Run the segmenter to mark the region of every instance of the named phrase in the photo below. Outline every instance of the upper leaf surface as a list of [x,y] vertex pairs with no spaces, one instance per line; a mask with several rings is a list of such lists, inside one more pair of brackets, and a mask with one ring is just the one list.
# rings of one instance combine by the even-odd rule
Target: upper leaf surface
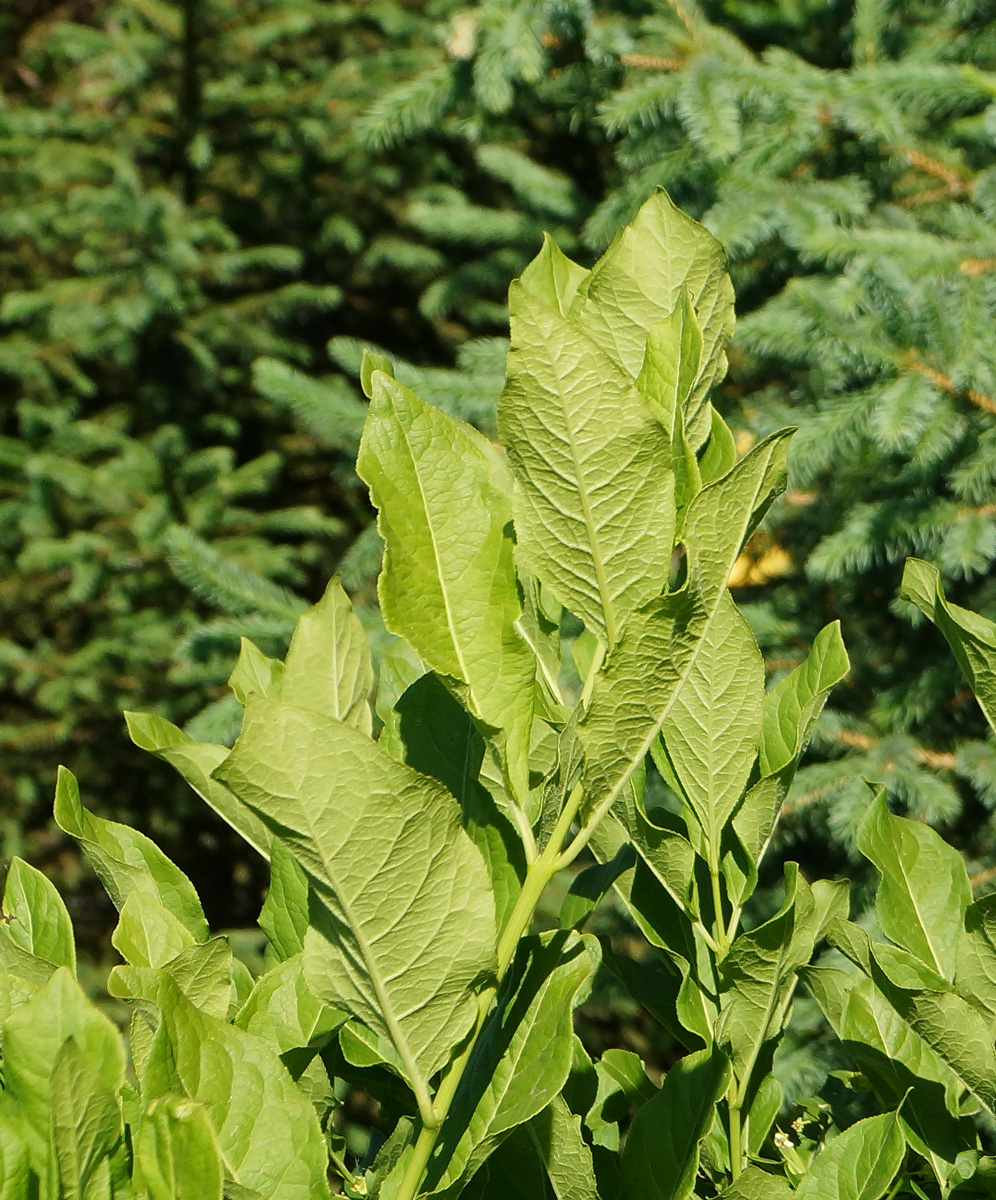
[[795,1195],[801,1200],[879,1200],[889,1188],[903,1160],[905,1144],[896,1113],[887,1113],[857,1122],[824,1147],[807,1173]]
[[[319,714],[256,697],[247,708],[242,734],[220,772],[225,782],[279,834],[305,870],[323,907],[311,917],[321,925],[306,935],[305,969],[309,984],[327,1003],[342,1005],[395,1045],[414,1081],[427,1079],[449,1059],[453,1047],[470,1027],[476,1013],[475,982],[494,965],[495,927],[494,902],[484,862],[463,828],[458,803],[442,785],[394,759],[357,730]],[[318,978],[309,973],[308,940],[330,944],[315,954]]]
[[725,266],[725,253],[720,243],[699,224],[678,209],[664,192],[659,192],[644,204],[634,220],[619,234],[579,288],[570,313],[634,379],[640,371],[649,330],[675,311],[684,287],[702,330],[701,365],[691,396],[687,422],[691,443],[696,450],[709,435],[708,390],[726,371],[725,346],[734,328],[734,294]]
[[3,900],[3,913],[10,921],[0,926],[0,937],[5,937],[29,953],[57,966],[66,966],[74,975],[76,971],[76,958],[73,928],[66,906],[54,885],[39,871],[18,857],[13,857],[7,876]]
[[515,580],[512,543],[506,527],[511,519],[507,474],[500,452],[472,428],[429,405],[383,372],[373,373],[373,396],[356,466],[379,510],[378,524],[386,549],[378,590],[386,627],[405,638],[432,669],[464,685],[465,700],[473,715],[495,730],[505,730],[509,770],[520,799],[528,790],[528,750],[533,708],[534,658],[514,626],[521,612]]
[[877,796],[858,829],[858,848],[877,867],[882,876],[876,900],[876,911],[884,933],[948,980],[954,980],[958,946],[967,908],[972,902],[971,888],[961,855],[925,824],[891,815],[883,789]]

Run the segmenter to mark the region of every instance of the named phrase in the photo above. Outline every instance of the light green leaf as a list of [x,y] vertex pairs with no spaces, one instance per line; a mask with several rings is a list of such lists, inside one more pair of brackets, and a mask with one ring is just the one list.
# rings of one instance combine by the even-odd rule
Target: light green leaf
[[190,881],[152,841],[139,832],[128,827],[90,814],[82,806],[76,780],[69,771],[60,766],[54,808],[56,824],[79,843],[114,904],[120,910],[131,891],[143,891],[163,905],[200,941],[208,936],[208,927],[199,899]]
[[69,914],[55,886],[39,871],[17,856],[11,860],[5,884],[2,911],[8,921],[0,923],[0,938],[5,938],[27,952],[56,966],[66,966],[75,976],[76,962],[74,934]]
[[459,805],[440,783],[395,760],[357,730],[314,713],[255,697],[247,707],[242,735],[220,771],[224,782],[278,831],[306,872],[318,901],[305,942],[305,977],[320,1000],[346,1009],[396,1046],[421,1103],[428,1105],[428,1077],[445,1064],[473,1022],[477,1009],[475,987],[495,963],[494,902],[484,862],[462,826]]
[[725,475],[737,462],[738,454],[734,437],[726,423],[716,410],[712,408],[710,437],[700,460],[700,475],[703,483],[708,483]]
[[725,268],[725,253],[720,243],[700,225],[677,208],[663,190],[646,201],[633,221],[615,237],[613,243],[580,285],[570,313],[633,379],[639,374],[649,331],[676,310],[683,288],[702,329],[701,366],[688,405],[686,421],[693,449],[705,442],[710,430],[708,391],[726,372],[725,346],[734,328],[734,292]]
[[805,661],[783,678],[765,697],[760,757],[762,776],[778,774],[791,764],[797,763],[807,745],[815,722],[832,688],[843,679],[849,669],[849,660],[841,637],[839,621],[823,627],[817,636]]
[[795,1193],[783,1177],[770,1174],[755,1166],[749,1166],[741,1174],[738,1179],[720,1194],[720,1200],[791,1200]]
[[[329,1007],[316,998],[304,982],[303,955],[297,954],[277,965],[257,980],[249,997],[236,1016],[235,1026],[261,1036],[276,1046],[293,1074],[299,1073],[314,1054],[328,1042],[334,1032],[347,1018],[342,1010]],[[293,1052],[300,1050],[310,1052],[292,1057]]]
[[[5,1101],[16,1106],[23,1118],[20,1126],[33,1170],[44,1178],[50,1168],[53,1104],[58,1103],[62,1119],[72,1122],[73,1116],[65,1088],[72,1092],[80,1059],[85,1063],[82,1093],[100,1091],[116,1098],[124,1082],[125,1055],[122,1039],[115,1026],[88,1001],[67,969],[59,967],[33,998],[16,1009],[4,1024],[0,1045],[3,1061]],[[66,1062],[63,1075],[57,1081],[53,1072],[62,1049],[70,1041],[78,1058]],[[99,1128],[105,1128],[106,1104],[98,1098]],[[86,1097],[81,1093],[75,1098],[82,1104]]]
[[903,598],[915,604],[942,632],[991,727],[996,731],[996,623],[946,600],[939,571],[932,565],[917,559],[907,559],[900,592]]
[[386,550],[379,585],[381,608],[387,629],[405,638],[431,668],[455,681],[470,713],[492,730],[500,731],[513,791],[521,801],[528,792],[528,750],[532,719],[535,660],[514,626],[521,612],[515,580],[506,469],[499,451],[470,427],[425,403],[407,388],[382,374],[374,373],[373,395],[356,469],[370,488]]
[[657,1095],[641,1107],[633,1122],[622,1157],[622,1174],[625,1200],[686,1200],[692,1193],[698,1168],[700,1142],[709,1129],[717,1103],[727,1088],[729,1065],[721,1049],[699,1051],[680,1059],[669,1070]]
[[149,1200],[222,1200],[224,1174],[213,1129],[203,1106],[186,1098],[166,1096],[153,1102],[143,1117],[134,1141],[134,1183],[140,1195],[144,1188]]
[[130,737],[136,746],[153,754],[173,767],[187,782],[195,792],[265,859],[269,858],[271,837],[267,827],[220,782],[211,775],[229,754],[229,747],[198,742],[163,718],[150,714],[126,712],[125,717]]
[[57,1054],[51,1073],[51,1123],[56,1165],[62,1200],[87,1200],[93,1193],[89,1188],[100,1168],[107,1169],[107,1162],[123,1135],[122,1112],[116,1093],[102,1081],[100,1066],[81,1051],[71,1035],[64,1041]]
[[672,312],[649,328],[645,352],[637,383],[654,414],[672,439],[678,420],[683,422],[684,406],[699,373],[703,345],[702,333],[686,290],[683,285]]
[[684,537],[688,561],[688,577],[684,588],[635,614],[596,682],[591,704],[578,729],[587,754],[586,783],[591,806],[606,812],[620,797],[674,711],[683,687],[692,675],[708,641],[710,628],[730,601],[726,585],[733,564],[746,537],[784,484],[788,432],[778,433],[758,445],[727,475],[704,488],[688,507]]
[[279,660],[267,657],[248,639],[243,636],[240,640],[240,655],[228,680],[228,687],[243,706],[247,703],[250,695],[257,694],[265,696],[279,694],[283,665]]
[[902,1163],[905,1150],[905,1144],[896,1113],[884,1113],[855,1123],[824,1147],[803,1179],[795,1194],[798,1200],[879,1200],[888,1190]]
[[718,848],[721,831],[739,802],[757,755],[764,691],[764,665],[754,637],[728,592],[722,598],[713,620],[707,625],[691,667],[663,724],[662,735],[685,795],[709,842]]
[[279,838],[273,840],[270,862],[270,884],[259,918],[259,925],[267,937],[273,952],[279,960],[285,960],[302,951],[307,927],[309,906],[307,877],[288,848]]
[[499,427],[515,480],[515,528],[520,559],[557,597],[609,646],[615,644],[627,615],[662,591],[670,559],[675,523],[669,443],[634,384],[635,372],[627,374],[551,301],[546,283],[552,248],[549,243],[509,290],[512,341],[507,380],[498,409]]
[[591,976],[594,963],[582,940],[575,934],[562,932],[525,939],[488,1023],[476,1044],[429,1167],[424,1192],[428,1195],[445,1195],[448,1200],[460,1194],[461,1182],[467,1180],[511,1131],[537,1115],[555,1098],[568,1078],[573,1054],[572,1008],[575,995]]
[[196,943],[194,937],[186,927],[152,896],[144,892],[134,891],[129,894],[122,907],[117,926],[111,938],[112,944],[129,964],[141,967],[162,968],[184,949]]
[[[147,998],[157,1003],[162,1015],[157,1054],[171,1065],[174,1076],[171,1088],[204,1105],[222,1157],[228,1194],[235,1200],[326,1200],[329,1194],[325,1176],[327,1160],[323,1136],[310,1101],[300,1092],[271,1043],[217,1019],[192,1006],[166,972],[149,972]],[[167,1076],[158,1063],[150,1062],[144,1082],[147,1092],[157,1080]]]
[[286,703],[330,716],[369,735],[372,729],[370,699],[373,686],[373,673],[366,633],[338,579],[333,577],[322,599],[299,619],[286,656],[280,688],[280,696]]
[[894,941],[912,952],[939,974],[950,980],[954,979],[958,942],[963,928],[966,910],[972,901],[971,888],[961,855],[925,824],[891,815],[882,789],[864,816],[858,831],[858,848],[879,870],[881,878],[876,900],[876,911],[883,931]]
[[969,906],[965,916],[965,927],[958,941],[955,982],[957,992],[970,1000],[974,1006],[996,1018],[996,915],[996,894],[991,894]]
[[31,1194],[31,1176],[26,1147],[17,1127],[20,1123],[10,1116],[5,1116],[2,1102],[0,1102],[0,1196],[5,1200],[28,1200]]
[[404,746],[404,761],[416,770],[437,779],[459,801],[464,828],[480,851],[487,867],[495,897],[498,929],[502,929],[519,895],[526,868],[525,856],[519,836],[490,793],[479,781],[485,753],[485,742],[467,713],[433,672],[416,679],[397,702],[395,708],[399,718],[398,730]]
[[227,1019],[233,996],[233,957],[229,938],[219,935],[202,944],[195,944],[182,950],[165,968],[187,1000],[202,1011],[219,1020]]

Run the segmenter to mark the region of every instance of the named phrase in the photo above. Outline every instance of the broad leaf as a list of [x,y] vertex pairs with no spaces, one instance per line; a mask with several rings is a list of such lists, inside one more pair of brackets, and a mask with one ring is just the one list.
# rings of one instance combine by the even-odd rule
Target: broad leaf
[[472,428],[423,402],[418,396],[383,373],[374,372],[372,399],[356,466],[378,510],[378,525],[386,547],[379,588],[382,615],[389,630],[405,638],[431,668],[457,682],[470,712],[492,730],[502,730],[510,781],[520,801],[528,791],[528,749],[532,718],[535,660],[515,627],[521,611],[514,575],[512,541],[507,527],[512,517],[504,463],[498,450]]
[[734,298],[721,244],[700,225],[676,207],[663,190],[650,198],[630,224],[622,231],[579,287],[570,313],[632,378],[640,372],[648,332],[676,309],[684,289],[702,331],[701,362],[695,385],[691,392],[686,420],[693,449],[698,449],[710,434],[708,390],[726,371],[725,347],[734,327]]
[[122,906],[117,926],[112,936],[112,945],[129,964],[141,967],[163,967],[189,946],[196,944],[191,932],[160,903],[147,893],[132,891]]
[[141,890],[157,900],[183,924],[197,940],[202,940],[208,935],[208,926],[195,890],[189,880],[149,838],[128,827],[90,814],[82,806],[76,779],[65,769],[60,766],[55,799],[55,819],[60,828],[79,843],[113,902],[119,910],[131,892]]
[[280,963],[257,980],[250,995],[235,1017],[237,1027],[266,1038],[285,1056],[299,1050],[309,1052],[284,1061],[295,1075],[295,1068],[302,1069],[314,1054],[324,1046],[346,1017],[344,1012],[325,1005],[315,997],[304,981],[302,956],[298,954]]
[[61,1045],[53,1065],[50,1084],[52,1136],[61,1197],[65,1200],[86,1200],[103,1189],[98,1186],[91,1188],[108,1169],[107,1161],[123,1136],[122,1114],[116,1088],[109,1087],[103,1077],[102,1065],[80,1050],[73,1038],[69,1037]]
[[5,883],[2,911],[6,919],[0,926],[0,938],[6,938],[27,952],[56,966],[66,966],[74,975],[77,969],[73,928],[67,909],[54,885],[39,871],[17,856],[11,860]]
[[770,1174],[755,1166],[749,1166],[730,1186],[721,1193],[720,1200],[791,1200],[795,1193],[783,1177]]
[[273,839],[270,863],[270,884],[259,918],[259,926],[267,936],[270,947],[279,960],[289,959],[303,950],[305,933],[307,929],[309,904],[307,877],[290,851],[280,839]]
[[726,1089],[729,1069],[725,1055],[718,1049],[700,1051],[681,1059],[668,1071],[659,1093],[639,1110],[630,1129],[622,1159],[622,1173],[626,1200],[686,1200],[692,1193],[698,1168],[700,1143],[710,1126],[717,1103]]
[[953,981],[959,940],[963,928],[966,910],[972,901],[971,888],[961,855],[925,824],[891,815],[883,789],[876,797],[858,829],[858,848],[879,870],[881,878],[876,900],[876,912],[883,930],[894,941],[914,953],[939,974]]
[[616,642],[627,616],[663,590],[675,534],[669,442],[634,383],[635,371],[627,373],[551,300],[548,280],[554,251],[549,243],[510,289],[511,346],[508,363],[508,379],[499,404],[499,427],[515,480],[515,525],[519,553],[526,567],[610,647]]
[[906,1148],[896,1113],[887,1113],[857,1122],[824,1147],[803,1179],[795,1195],[800,1200],[876,1200],[885,1195],[900,1168]]
[[305,977],[318,997],[333,1006],[343,1007],[395,1045],[422,1104],[427,1102],[429,1077],[446,1063],[474,1020],[477,1009],[475,987],[495,963],[494,902],[484,862],[462,826],[459,804],[440,783],[395,760],[356,729],[320,715],[256,697],[247,706],[242,735],[219,772],[225,783],[281,836],[307,874],[317,901],[305,943]]

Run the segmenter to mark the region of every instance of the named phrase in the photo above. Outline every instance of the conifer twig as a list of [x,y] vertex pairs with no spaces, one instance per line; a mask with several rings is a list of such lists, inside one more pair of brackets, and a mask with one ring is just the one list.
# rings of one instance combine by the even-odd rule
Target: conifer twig
[[676,71],[682,69],[685,65],[684,61],[678,58],[635,52],[620,55],[620,62],[625,66],[643,70]]
[[989,413],[996,414],[996,400],[972,388],[962,389],[946,374],[922,362],[915,348],[910,348],[906,356],[904,365],[929,379],[942,390],[950,395],[963,395],[975,406]]

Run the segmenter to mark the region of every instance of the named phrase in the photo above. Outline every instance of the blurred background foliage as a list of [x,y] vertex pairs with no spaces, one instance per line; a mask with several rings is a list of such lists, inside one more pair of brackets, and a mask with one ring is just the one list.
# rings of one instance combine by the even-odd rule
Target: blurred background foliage
[[789,488],[732,578],[775,678],[801,659],[822,623],[840,617],[855,669],[828,709],[781,826],[781,847],[815,873],[849,871],[862,775],[883,781],[912,814],[938,824],[963,848],[980,890],[996,881],[996,751],[941,639],[895,599],[903,558],[911,552],[938,562],[954,600],[996,617],[996,4],[991,0],[708,0],[365,0],[8,0],[0,14],[0,827],[5,853],[25,853],[69,888],[84,939],[93,893],[47,819],[57,762],[78,773],[88,805],[152,832],[195,879],[215,925],[237,926],[254,917],[265,878],[200,804],[125,739],[121,709],[150,709],[220,742],[236,734],[224,686],[241,633],[279,654],[299,611],[338,569],[381,645],[373,585],[380,550],[352,464],[364,410],[355,380],[362,344],[377,344],[427,398],[490,431],[503,373],[506,289],[549,230],[569,254],[589,264],[653,189],[662,186],[727,245],[739,303],[730,374],[714,398],[745,446],[781,424],[798,424]]

